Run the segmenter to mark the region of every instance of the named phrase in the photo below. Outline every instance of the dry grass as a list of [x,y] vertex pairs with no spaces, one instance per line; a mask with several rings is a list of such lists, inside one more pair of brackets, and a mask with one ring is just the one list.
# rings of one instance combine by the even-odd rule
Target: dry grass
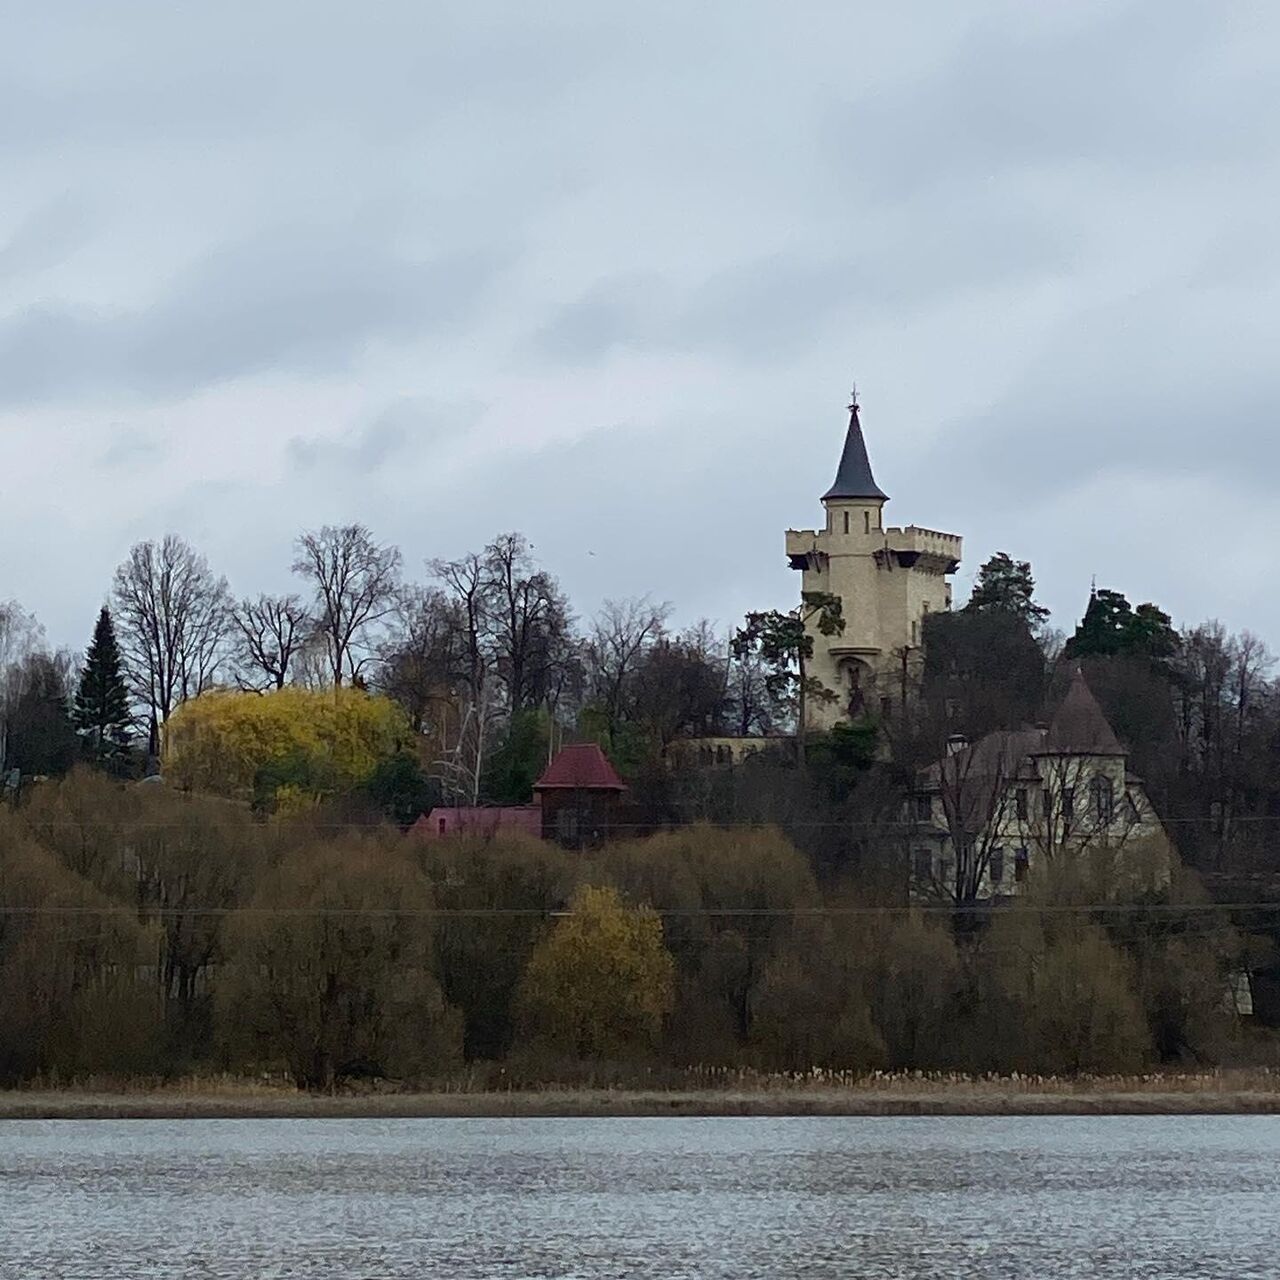
[[478,1087],[466,1077],[421,1091],[374,1089],[322,1095],[299,1093],[282,1080],[207,1076],[176,1081],[87,1081],[60,1088],[44,1083],[0,1094],[0,1119],[172,1118],[660,1116],[811,1115],[815,1116],[1169,1114],[1280,1114],[1280,1072],[1254,1069],[1114,1077],[969,1077],[947,1074],[873,1074],[854,1077],[823,1071],[800,1076],[763,1075],[744,1071],[688,1072],[684,1081],[665,1087],[627,1087],[553,1083],[534,1088]]

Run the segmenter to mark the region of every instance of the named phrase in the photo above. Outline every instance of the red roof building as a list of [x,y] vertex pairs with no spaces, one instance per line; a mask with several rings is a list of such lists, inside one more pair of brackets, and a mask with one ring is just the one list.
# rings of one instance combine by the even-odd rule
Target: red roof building
[[627,787],[598,745],[592,742],[567,745],[556,755],[534,786],[534,804],[526,806],[490,807],[436,807],[419,819],[410,830],[418,837],[434,840],[454,835],[474,835],[490,839],[505,831],[522,830],[574,849],[600,845],[616,827],[620,804]]
[[535,797],[542,809],[542,836],[569,848],[595,847],[605,842],[617,826],[621,798],[627,788],[597,743],[580,743],[566,746],[553,760],[534,786]]
[[555,757],[534,786],[535,795],[553,790],[579,790],[624,793],[627,788],[599,745],[593,742],[566,745]]
[[436,807],[418,819],[411,829],[412,835],[431,840],[455,836],[471,835],[489,839],[502,832],[520,830],[536,837],[542,836],[542,811],[539,805],[498,807]]

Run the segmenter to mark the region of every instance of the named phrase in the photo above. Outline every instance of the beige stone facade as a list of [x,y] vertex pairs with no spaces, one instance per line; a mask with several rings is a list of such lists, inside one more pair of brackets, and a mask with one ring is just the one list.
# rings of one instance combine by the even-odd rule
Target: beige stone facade
[[1055,863],[1089,857],[1092,871],[1105,870],[1112,887],[1154,891],[1169,883],[1174,849],[1140,779],[1129,770],[1128,757],[1078,670],[1050,725],[995,732],[974,743],[954,739],[947,757],[921,772],[907,808],[912,897],[970,902],[1018,896]]
[[884,526],[884,509],[887,499],[872,477],[857,407],[854,403],[837,481],[822,499],[826,514],[824,529],[787,531],[786,551],[791,567],[802,573],[802,591],[827,593],[841,598],[845,625],[843,635],[823,636],[811,625],[815,651],[807,672],[834,695],[834,700],[809,699],[806,729],[822,730],[866,712],[881,713],[908,696],[920,667],[924,620],[931,611],[951,609],[952,591],[948,577],[957,570],[963,551],[960,536],[913,525],[892,528]]

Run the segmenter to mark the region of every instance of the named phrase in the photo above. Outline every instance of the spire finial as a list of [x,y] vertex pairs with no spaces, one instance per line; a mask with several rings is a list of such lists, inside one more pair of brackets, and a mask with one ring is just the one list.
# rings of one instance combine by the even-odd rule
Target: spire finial
[[853,381],[850,398],[850,403],[848,407],[851,412],[857,412],[859,408],[858,397],[858,391],[856,381]]

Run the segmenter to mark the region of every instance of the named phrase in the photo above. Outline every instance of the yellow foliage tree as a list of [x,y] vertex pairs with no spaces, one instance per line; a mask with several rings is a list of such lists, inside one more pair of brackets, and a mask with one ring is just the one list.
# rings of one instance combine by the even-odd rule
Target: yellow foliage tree
[[279,799],[292,809],[358,785],[371,775],[379,762],[401,750],[411,737],[403,711],[387,698],[346,687],[315,690],[291,686],[265,693],[213,690],[187,702],[172,715],[165,729],[165,768],[170,779],[180,787],[275,804]]
[[518,1007],[529,1039],[550,1051],[579,1059],[620,1060],[655,1048],[674,995],[674,965],[663,941],[662,924],[652,909],[628,909],[614,889],[583,886],[573,896],[568,917],[562,918],[532,953],[521,984]]

